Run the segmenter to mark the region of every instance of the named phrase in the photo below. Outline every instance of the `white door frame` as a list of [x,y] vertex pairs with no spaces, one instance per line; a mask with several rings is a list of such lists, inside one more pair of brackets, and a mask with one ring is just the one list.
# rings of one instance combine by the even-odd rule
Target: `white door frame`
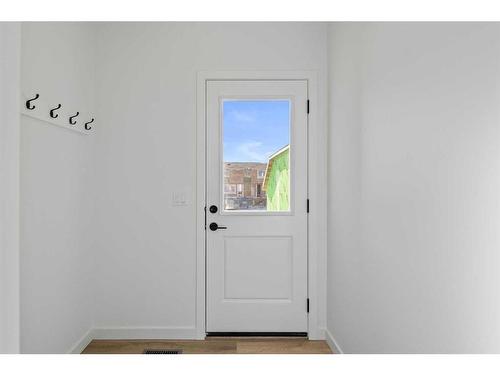
[[[197,171],[196,194],[196,335],[198,339],[204,339],[206,331],[205,305],[206,297],[206,247],[205,228],[206,178],[206,82],[212,80],[308,80],[308,97],[310,101],[310,111],[308,119],[308,192],[310,203],[310,210],[308,220],[308,296],[310,301],[308,319],[308,335],[310,339],[324,339],[324,330],[318,326],[320,314],[325,314],[318,308],[325,305],[324,301],[320,305],[317,299],[326,297],[320,291],[324,291],[324,286],[319,285],[318,272],[321,267],[319,254],[324,251],[320,230],[325,227],[319,224],[326,221],[325,210],[320,209],[321,205],[326,206],[326,180],[322,181],[320,166],[324,164],[325,160],[318,160],[318,152],[311,152],[311,149],[324,148],[321,136],[319,114],[317,72],[313,71],[200,71],[197,75]],[[326,150],[320,150],[319,154],[326,155]],[[324,196],[317,193],[324,191]]]

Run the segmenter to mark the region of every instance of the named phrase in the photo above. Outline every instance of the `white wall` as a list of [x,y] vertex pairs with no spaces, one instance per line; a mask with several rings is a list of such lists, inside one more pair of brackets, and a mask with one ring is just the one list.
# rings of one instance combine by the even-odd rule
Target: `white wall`
[[[278,24],[246,23],[139,23],[121,24],[99,25],[98,80],[98,106],[100,125],[96,126],[99,188],[97,196],[97,241],[98,257],[96,278],[99,282],[96,307],[96,327],[104,329],[98,332],[106,337],[161,336],[195,336],[196,278],[196,208],[194,204],[196,180],[196,77],[199,70],[317,70],[321,81],[320,96],[325,99],[326,85],[326,26],[322,24],[282,23]],[[172,207],[172,194],[177,191],[186,191],[190,202],[186,207]],[[320,325],[325,325],[325,305],[320,304]],[[320,265],[318,277],[322,283],[325,275]],[[321,266],[326,255],[321,253]]]
[[[64,353],[79,341],[92,326],[94,279],[91,262],[95,259],[91,246],[93,232],[90,226],[93,205],[94,161],[93,142],[95,135],[87,136],[27,117],[21,116],[21,202],[20,206],[21,226],[21,351],[31,353]],[[48,102],[60,103],[67,109],[92,112],[95,107],[95,51],[96,39],[93,25],[84,23],[23,23],[22,28],[22,90],[25,95],[39,94]]]
[[19,91],[20,69],[20,23],[0,23],[0,353],[16,353],[20,351],[19,336],[19,317],[20,313],[19,304]]
[[372,353],[404,352],[455,353],[500,352],[500,194],[500,137],[499,114],[500,92],[500,27],[496,24],[335,24],[329,30],[330,112],[328,283],[328,329],[345,352]]

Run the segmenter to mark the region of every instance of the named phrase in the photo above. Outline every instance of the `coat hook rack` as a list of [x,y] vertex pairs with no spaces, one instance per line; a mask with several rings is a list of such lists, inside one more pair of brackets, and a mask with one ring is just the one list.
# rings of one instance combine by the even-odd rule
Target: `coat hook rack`
[[79,112],[78,112],[73,116],[69,117],[69,124],[74,125],[76,124],[76,121],[72,120],[79,115]]
[[58,116],[58,114],[54,114],[54,111],[59,109],[61,108],[61,104],[58,104],[58,106],[50,110],[50,117],[53,118],[57,118]]
[[91,121],[87,122],[84,124],[84,128],[87,130],[91,130],[92,128],[91,126],[87,126],[90,124],[94,122],[94,118],[92,118]]
[[31,102],[39,98],[39,94],[36,94],[34,98],[30,99],[29,98],[26,102],[26,108],[30,110],[32,110],[36,108],[36,106],[35,105],[31,105]]
[[[94,131],[94,127],[95,119],[92,117],[93,113],[84,111],[75,111],[80,107],[75,105],[74,112],[67,108],[68,104],[64,102],[60,103],[58,97],[48,98],[45,93],[37,90],[39,89],[31,87],[25,92],[21,92],[19,100],[22,103],[19,108],[20,114],[39,121],[69,130],[72,132],[76,132],[82,135],[92,135]],[[73,103],[77,105],[78,103]]]

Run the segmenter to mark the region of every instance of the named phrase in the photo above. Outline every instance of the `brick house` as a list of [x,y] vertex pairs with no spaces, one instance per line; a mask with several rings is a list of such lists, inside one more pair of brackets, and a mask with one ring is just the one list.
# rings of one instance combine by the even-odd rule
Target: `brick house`
[[261,208],[265,210],[266,204],[266,195],[263,189],[264,180],[267,163],[247,162],[224,162],[224,193],[225,209],[246,209],[250,208],[257,209]]

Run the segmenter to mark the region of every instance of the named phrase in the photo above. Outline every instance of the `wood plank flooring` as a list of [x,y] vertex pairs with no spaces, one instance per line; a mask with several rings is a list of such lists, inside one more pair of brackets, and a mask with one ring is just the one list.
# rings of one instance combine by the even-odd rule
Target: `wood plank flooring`
[[145,349],[181,349],[184,354],[333,354],[325,341],[319,340],[309,340],[305,338],[236,338],[216,337],[203,340],[93,340],[84,350],[81,354],[142,354]]

